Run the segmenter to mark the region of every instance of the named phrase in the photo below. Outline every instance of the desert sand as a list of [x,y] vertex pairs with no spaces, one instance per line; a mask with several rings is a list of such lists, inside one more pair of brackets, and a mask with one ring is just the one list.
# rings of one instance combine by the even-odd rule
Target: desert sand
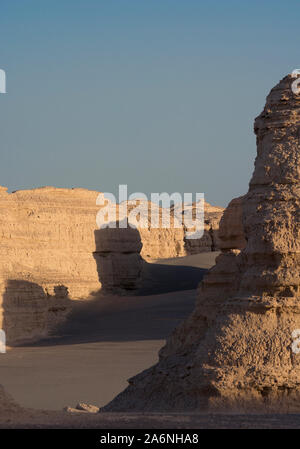
[[196,296],[195,288],[207,269],[212,266],[218,253],[203,253],[180,258],[161,260],[145,266],[145,282],[142,295],[130,296],[103,295],[92,300],[76,302],[66,322],[57,329],[52,336],[30,345],[16,347],[1,355],[0,360],[1,383],[21,406],[38,409],[59,410],[68,405],[73,406],[79,401],[96,404],[101,407],[110,401],[127,386],[127,379],[138,372],[149,367],[158,361],[158,351],[164,344],[167,337],[172,331],[193,309]]
[[[113,251],[113,260],[126,260],[127,254],[135,256],[139,267],[133,277],[135,295],[127,296],[109,295],[104,287],[86,302],[78,302],[64,321],[42,340],[13,350],[3,357],[3,374],[7,371],[6,388],[16,399],[12,399],[0,387],[0,426],[5,427],[134,427],[211,428],[300,427],[299,355],[291,341],[299,325],[299,98],[291,90],[290,74],[271,90],[263,111],[255,121],[254,130],[257,137],[257,155],[248,193],[230,203],[222,218],[218,235],[221,252],[214,263],[215,255],[210,247],[210,253],[153,263],[140,259],[139,240],[125,238],[125,246],[134,243],[133,250],[119,250],[120,236],[108,240],[109,248],[103,251],[104,239],[100,246],[100,258]],[[99,414],[76,410],[52,411],[59,402],[61,408],[64,394],[70,407],[79,402],[91,402],[101,408]],[[125,378],[142,367],[143,371],[129,379],[129,385],[123,392]],[[40,403],[49,400],[48,411],[35,410],[31,407],[46,407]],[[69,400],[70,386],[78,395],[72,404]],[[51,399],[46,391],[48,384],[52,384]],[[108,280],[115,277],[108,269]],[[90,384],[85,390],[82,383]]]

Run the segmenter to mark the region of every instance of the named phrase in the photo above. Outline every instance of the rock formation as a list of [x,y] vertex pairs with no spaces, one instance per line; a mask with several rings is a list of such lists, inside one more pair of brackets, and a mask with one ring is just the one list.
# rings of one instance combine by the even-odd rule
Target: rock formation
[[130,233],[132,245],[132,231],[118,233],[114,230],[97,230],[96,218],[99,207],[96,203],[99,192],[82,189],[62,189],[50,187],[37,189],[20,191],[9,194],[5,188],[0,188],[0,327],[6,331],[8,344],[14,344],[25,339],[36,339],[47,334],[49,330],[61,321],[71,308],[71,300],[85,299],[101,289],[101,281],[109,291],[122,289],[132,291],[139,283],[141,258],[139,254],[142,245],[141,255],[148,259],[164,258],[182,256],[186,254],[184,240],[184,229],[151,229],[150,225],[146,228],[135,232],[135,249],[129,248],[127,239]]
[[98,192],[92,192],[81,189],[68,190],[48,188],[20,191],[10,194],[3,188],[0,193],[0,327],[6,331],[8,344],[14,344],[21,340],[38,338],[44,335],[63,318],[70,308],[70,298],[77,299],[87,296],[91,291],[99,289],[100,285],[93,255],[95,244],[93,231],[95,227],[96,203]]
[[229,204],[225,210],[220,222],[220,228],[218,232],[218,245],[220,249],[224,251],[234,249],[241,250],[246,247],[246,243],[243,226],[242,220],[243,206],[242,208],[244,197],[240,197],[232,200]]
[[75,408],[68,406],[63,409],[65,411],[69,413],[94,413],[94,414],[99,412],[99,407],[98,407],[94,405],[83,403],[78,403]]
[[300,411],[300,356],[297,352],[297,342],[293,342],[294,331],[300,328],[300,155],[299,151],[300,97],[293,94],[291,88],[292,77],[287,76],[270,92],[263,113],[255,120],[255,132],[257,136],[257,156],[248,194],[241,200],[233,202],[230,207],[238,213],[237,202],[243,201],[243,224],[246,246],[239,225],[232,227],[231,215],[226,213],[222,221],[220,235],[223,250],[215,266],[207,275],[201,285],[195,311],[175,331],[161,351],[159,363],[130,380],[128,388],[105,407],[104,411],[177,411],[237,410],[244,411],[261,410],[286,412]]
[[96,227],[95,218],[98,208],[95,201],[99,193],[81,189],[59,189],[46,187],[39,189],[20,191],[9,194],[5,191],[0,192],[0,267],[1,279],[25,280],[30,282],[34,282],[42,286],[47,294],[54,295],[54,287],[58,285],[64,285],[68,288],[70,296],[75,300],[88,295],[92,290],[96,290],[100,287],[93,254],[95,248],[94,231]]
[[[187,252],[185,246],[185,232],[183,226],[178,227],[174,226],[174,219],[170,213],[170,225],[168,226],[168,220],[165,220],[164,209],[161,207],[149,201],[140,200],[126,202],[126,206],[125,211],[123,210],[121,218],[128,217],[130,221],[130,215],[134,207],[139,207],[140,213],[137,219],[137,223],[130,223],[138,229],[142,243],[141,256],[147,261],[187,256]],[[152,214],[157,216],[157,228],[152,222]]]
[[[223,208],[213,206],[206,202],[204,204],[204,233],[202,238],[196,239],[189,239],[185,236],[184,240],[185,242],[185,253],[189,255],[192,254],[198,254],[204,252],[216,251],[220,249],[219,228],[220,220],[224,212]],[[193,217],[195,219],[195,213],[196,203],[193,203],[191,206]],[[189,231],[191,231],[194,229],[185,229],[185,234]]]
[[[193,239],[187,239],[187,232],[191,230],[186,228],[184,225],[178,226],[179,218],[176,224],[176,207],[171,207],[170,216],[170,227],[168,227],[168,221],[164,217],[164,209],[150,202],[142,200],[127,202],[126,206],[129,213],[137,204],[141,209],[142,215],[144,215],[142,220],[143,226],[137,226],[140,233],[143,246],[141,252],[141,256],[147,261],[179,257],[183,257],[187,255],[196,254],[204,252],[218,251],[220,248],[220,243],[218,238],[219,224],[223,214],[224,208],[213,206],[204,201],[204,233],[201,238]],[[159,227],[153,228],[151,221],[151,214],[150,207],[157,212],[159,219]],[[193,217],[196,206],[196,202],[189,206],[185,206],[186,210],[192,209]],[[177,208],[182,209],[182,205],[180,203]],[[182,217],[179,222],[182,223]],[[123,218],[124,214],[119,218]]]
[[141,237],[139,231],[128,226],[125,228],[116,227],[118,228],[109,228],[99,229],[95,231],[95,236],[96,248],[94,255],[99,272],[99,278],[104,292],[120,293],[136,291],[140,285],[142,270],[142,257],[139,255],[142,247]]

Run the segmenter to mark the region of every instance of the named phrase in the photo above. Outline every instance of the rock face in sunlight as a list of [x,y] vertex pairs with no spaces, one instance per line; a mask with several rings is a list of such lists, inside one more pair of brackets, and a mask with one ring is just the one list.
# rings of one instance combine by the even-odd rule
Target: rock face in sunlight
[[[145,229],[131,230],[98,230],[95,218],[100,208],[96,203],[99,192],[82,189],[63,189],[50,187],[7,193],[6,188],[0,187],[0,327],[6,331],[8,345],[27,339],[36,339],[47,334],[50,329],[64,319],[71,306],[71,300],[86,299],[95,292],[101,290],[101,281],[107,290],[119,292],[119,290],[132,292],[139,285],[141,270],[141,256],[147,259],[165,258],[183,256],[189,252],[185,245],[185,233],[183,228],[177,229],[151,229],[150,224]],[[210,244],[199,245],[199,252],[208,249]],[[216,208],[220,219],[222,212],[222,208]],[[208,208],[206,220],[210,222],[210,212]],[[128,237],[133,247],[128,248]],[[218,221],[214,221],[215,231]],[[99,239],[98,231],[103,236]]]
[[100,288],[99,280],[93,253],[95,246],[94,236],[97,193],[81,189],[68,190],[48,187],[25,191],[19,191],[8,195],[5,188],[0,191],[0,298],[0,326],[6,331],[8,344],[11,344],[23,339],[34,339],[45,334],[50,327],[58,323],[65,315],[70,307],[69,297],[76,299],[83,297]]
[[[213,206],[206,202],[205,201],[204,208],[204,233],[202,238],[196,239],[192,239],[184,238],[185,244],[185,250],[186,254],[198,254],[202,252],[217,251],[220,249],[219,229],[220,221],[224,212],[223,208]],[[195,213],[195,208],[196,204],[194,202],[191,207],[193,216]]]
[[[187,238],[187,231],[193,231],[195,228],[187,229],[182,218],[182,205],[180,204],[176,207],[171,207],[170,220],[171,225],[168,229],[168,220],[164,218],[164,209],[150,202],[143,201],[139,201],[140,206],[142,211],[148,208],[147,219],[143,222],[144,226],[138,227],[143,245],[141,255],[145,260],[162,259],[181,257],[188,255],[197,254],[204,252],[218,251],[220,248],[220,243],[218,238],[219,226],[224,210],[223,208],[213,206],[204,201],[204,232],[202,238],[190,239]],[[159,226],[156,228],[152,227],[150,206],[156,211],[159,218]],[[187,213],[191,209],[192,213],[191,217],[195,218],[196,202],[184,207]],[[132,207],[128,201],[128,210],[130,214]],[[184,225],[177,226],[179,222]],[[178,208],[180,211],[177,216]]]
[[[221,222],[220,235],[222,252],[201,285],[195,310],[174,332],[160,353],[160,360],[158,364],[130,380],[128,388],[105,407],[105,411],[211,410],[268,411],[292,412],[300,410],[300,357],[296,339],[300,324],[300,159],[299,153],[300,96],[293,94],[291,88],[292,78],[288,75],[270,92],[263,113],[255,120],[255,132],[257,136],[257,155],[254,171],[247,195],[231,203]],[[243,231],[239,225],[240,203],[242,203]]]
[[42,285],[46,293],[53,295],[55,286],[64,285],[68,288],[70,296],[75,299],[87,295],[94,289],[99,289],[99,282],[93,255],[95,248],[94,230],[96,227],[95,218],[98,208],[96,201],[98,193],[82,189],[58,189],[49,187],[24,191],[19,191],[9,194],[4,191],[0,192],[0,229],[1,235],[0,246],[1,264],[0,268],[1,276],[7,279],[32,281]]
[[0,230],[1,234],[0,249],[0,327],[5,330],[8,344],[14,344],[24,340],[34,340],[46,335],[50,329],[63,320],[71,307],[71,299],[87,298],[93,291],[97,291],[101,288],[94,253],[96,247],[95,243],[96,215],[99,208],[96,204],[98,193],[81,189],[59,189],[48,187],[26,191],[19,191],[9,195],[3,187],[0,191]]

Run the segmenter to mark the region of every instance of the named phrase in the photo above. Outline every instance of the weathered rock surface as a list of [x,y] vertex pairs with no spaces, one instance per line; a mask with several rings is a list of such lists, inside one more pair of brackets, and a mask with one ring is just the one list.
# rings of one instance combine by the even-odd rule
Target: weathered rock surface
[[0,192],[0,326],[6,331],[8,345],[26,339],[35,339],[46,334],[50,328],[58,323],[70,309],[70,298],[75,299],[88,296],[92,291],[100,288],[99,280],[93,253],[95,246],[94,236],[97,193],[80,189],[71,190],[50,188],[46,187],[29,191],[19,191],[9,195],[4,188]]
[[77,410],[80,410],[85,411],[89,413],[98,413],[99,411],[99,407],[96,406],[91,404],[82,403],[78,403],[76,407]]
[[99,230],[96,224],[96,217],[100,207],[96,203],[99,192],[90,191],[83,189],[61,189],[50,187],[20,191],[8,194],[5,188],[0,188],[0,327],[6,331],[8,344],[15,344],[21,341],[36,339],[45,335],[64,318],[71,308],[71,300],[83,299],[100,290],[102,282],[109,291],[131,291],[139,285],[141,268],[141,258],[139,253],[150,259],[174,257],[185,254],[183,229],[152,229],[148,227],[139,231],[107,229]]
[[234,249],[242,250],[246,247],[246,243],[243,226],[242,219],[243,208],[242,208],[244,197],[240,197],[232,200],[229,204],[225,210],[220,223],[220,228],[218,233],[219,243],[219,248],[224,251]]
[[[170,219],[167,218],[169,211],[148,201],[139,200],[136,202],[132,201],[127,203],[128,211],[130,213],[134,206],[139,206],[142,218],[140,222],[142,226],[136,225],[140,233],[142,244],[141,256],[146,260],[174,258],[205,252],[216,251],[220,249],[220,244],[218,236],[219,229],[219,225],[224,209],[220,207],[215,207],[204,201],[204,230],[202,238],[191,239],[187,238],[187,233],[195,228],[187,229],[183,223],[182,212],[182,205],[172,206],[170,212]],[[189,206],[185,204],[185,213],[191,209],[193,218],[195,219],[196,202]],[[159,225],[155,229],[151,220],[153,211],[157,212],[158,221]],[[181,212],[178,214],[178,208]]]
[[84,413],[82,414],[90,413],[94,414],[99,412],[99,407],[98,407],[94,405],[83,403],[78,403],[75,408],[68,406],[63,409],[65,412],[72,413]]
[[[193,231],[194,229],[185,229],[185,253],[188,255],[196,254],[204,252],[216,251],[220,249],[219,229],[220,221],[224,212],[223,208],[213,206],[206,202],[204,204],[204,232],[203,237],[194,239],[187,238],[187,231]],[[195,218],[196,203],[193,203],[191,207],[193,216]]]
[[[233,227],[235,233],[231,232],[232,221],[229,214],[225,214],[221,224],[220,237],[223,251],[201,285],[197,305],[192,315],[177,328],[160,353],[160,363],[129,380],[129,387],[104,408],[105,411],[134,411],[189,410],[196,411],[231,410],[252,411],[256,410],[288,412],[300,411],[300,357],[293,349],[293,332],[300,328],[300,165],[299,140],[300,112],[300,97],[293,94],[291,90],[292,78],[288,76],[272,89],[263,112],[255,121],[255,132],[257,136],[257,156],[248,194],[241,200],[243,204],[243,225],[247,246],[240,251],[244,245],[239,225]],[[235,209],[236,201],[230,207]]]
[[0,309],[0,323],[1,327],[6,333],[7,344],[11,345],[27,340],[31,341],[46,335],[53,328],[64,318],[70,309],[70,302],[67,289],[62,286],[58,286],[54,287],[54,295],[48,295],[41,286],[33,282],[20,280],[8,280],[4,283],[5,289],[2,298],[2,305]]
[[140,254],[142,246],[140,232],[128,226],[125,228],[118,227],[114,229],[109,228],[99,229],[95,231],[95,237],[96,247],[94,255],[98,269],[99,279],[102,285],[102,290],[106,292],[119,293],[121,294],[125,292],[137,290],[141,283],[142,267],[143,260]]
[[93,257],[93,252],[95,248],[94,234],[95,224],[95,216],[97,212],[96,200],[98,193],[81,189],[59,189],[47,187],[25,191],[19,191],[9,194],[4,191],[0,192],[0,233],[1,277],[16,280],[20,279],[35,282],[44,287],[45,291],[51,295],[54,293],[54,286],[63,285],[67,286],[71,297],[75,299],[89,294],[91,290],[99,288],[99,281]]

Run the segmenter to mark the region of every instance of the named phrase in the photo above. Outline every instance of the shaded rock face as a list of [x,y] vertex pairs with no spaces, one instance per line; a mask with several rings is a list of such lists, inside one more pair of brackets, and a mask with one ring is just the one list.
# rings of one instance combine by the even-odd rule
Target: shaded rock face
[[45,336],[64,319],[71,309],[71,302],[68,296],[68,291],[66,287],[59,285],[54,287],[53,295],[46,294],[44,289],[39,285],[35,283],[22,280],[14,280],[10,279],[5,282],[5,289],[2,295],[2,302],[0,306],[0,321],[2,328],[6,334],[6,343],[9,345],[14,345],[28,341],[33,341]]
[[[104,408],[105,411],[138,410],[191,410],[196,411],[219,410],[300,412],[300,355],[293,350],[293,332],[300,327],[300,156],[299,149],[300,97],[293,94],[291,90],[292,79],[288,75],[269,94],[264,111],[255,121],[255,132],[257,136],[257,156],[248,194],[242,200],[242,216],[246,247],[238,224],[233,235],[230,214],[225,213],[221,225],[220,234],[222,253],[200,286],[195,311],[177,328],[161,351],[159,363],[146,371],[129,380],[129,387]],[[236,201],[229,206],[236,209]]]
[[225,210],[220,223],[220,228],[218,234],[219,244],[219,248],[224,252],[227,250],[236,249],[241,250],[246,247],[246,241],[244,233],[242,217],[243,211],[243,203],[244,197],[240,197],[232,200],[229,204]]
[[130,227],[120,228],[117,222],[117,227],[100,229],[95,231],[96,250],[94,254],[98,269],[99,279],[102,285],[102,291],[112,293],[120,293],[120,294],[137,290],[141,284],[142,264],[143,260],[140,254],[142,244],[139,231]]

